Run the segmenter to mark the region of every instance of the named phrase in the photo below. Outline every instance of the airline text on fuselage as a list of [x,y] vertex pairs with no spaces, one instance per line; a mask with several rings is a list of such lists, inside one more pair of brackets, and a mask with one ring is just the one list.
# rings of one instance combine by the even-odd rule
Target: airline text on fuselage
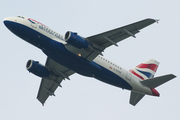
[[49,28],[43,24],[33,19],[29,18],[28,20],[33,24],[37,24],[35,23],[39,24],[39,29],[40,29],[51,35],[56,37],[57,38],[61,40],[65,40],[63,39],[63,35],[62,37],[59,33],[57,33]]

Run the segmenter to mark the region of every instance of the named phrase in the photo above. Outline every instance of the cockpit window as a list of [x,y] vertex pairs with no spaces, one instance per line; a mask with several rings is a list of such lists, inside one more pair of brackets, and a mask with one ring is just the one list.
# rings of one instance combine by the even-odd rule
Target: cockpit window
[[16,16],[23,19],[26,19],[22,16]]

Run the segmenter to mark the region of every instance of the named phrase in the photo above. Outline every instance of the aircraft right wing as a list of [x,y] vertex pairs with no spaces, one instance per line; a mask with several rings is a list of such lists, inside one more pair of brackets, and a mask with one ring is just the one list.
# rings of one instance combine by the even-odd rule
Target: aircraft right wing
[[91,61],[100,54],[108,47],[112,45],[118,46],[117,43],[131,36],[134,37],[135,37],[135,33],[136,35],[142,29],[154,23],[154,22],[158,22],[158,20],[152,19],[146,19],[139,21],[125,26],[102,33],[85,38],[93,47],[93,50],[86,52],[88,51],[82,51],[82,57],[88,60],[89,61]]
[[122,27],[108,31],[103,33],[88,37],[87,39],[91,41],[93,43],[97,45],[101,48],[104,49],[112,45],[113,45],[117,46],[117,43],[131,36],[135,38],[135,34],[136,34],[141,31],[138,30],[140,30],[154,23],[154,22],[158,22],[158,20],[152,19],[145,19],[140,21],[139,21]]
[[54,97],[55,95],[54,93],[57,88],[57,87],[61,87],[60,83],[61,83],[64,78],[69,79],[69,76],[75,73],[75,72],[57,63],[51,59],[49,58],[47,58],[46,64],[45,66],[54,73],[54,74],[47,78],[42,78],[41,83],[39,89],[38,96],[37,94],[37,98],[44,106],[44,104],[48,97],[53,95]]

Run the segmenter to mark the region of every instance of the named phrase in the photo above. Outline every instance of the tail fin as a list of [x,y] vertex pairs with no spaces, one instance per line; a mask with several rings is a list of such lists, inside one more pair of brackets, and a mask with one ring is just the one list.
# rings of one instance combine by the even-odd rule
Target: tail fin
[[138,77],[143,80],[151,78],[153,78],[155,74],[159,64],[160,63],[152,59],[149,60],[145,62],[140,64],[134,68],[130,70],[130,72]]

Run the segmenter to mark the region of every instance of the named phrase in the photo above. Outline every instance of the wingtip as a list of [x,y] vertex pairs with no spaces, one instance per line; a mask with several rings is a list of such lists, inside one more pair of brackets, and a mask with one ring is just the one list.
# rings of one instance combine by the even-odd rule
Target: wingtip
[[153,19],[158,23],[160,20],[158,19]]
[[153,20],[158,23],[160,20],[161,19],[157,19],[147,18]]

